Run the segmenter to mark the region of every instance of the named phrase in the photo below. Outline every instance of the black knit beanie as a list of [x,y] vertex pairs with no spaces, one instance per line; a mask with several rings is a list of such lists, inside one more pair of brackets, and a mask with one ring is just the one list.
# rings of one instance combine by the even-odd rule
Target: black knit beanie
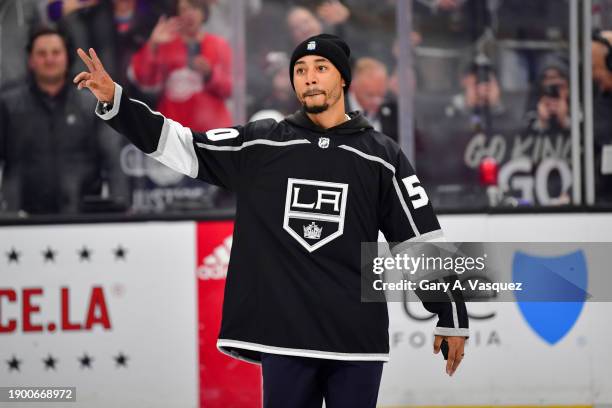
[[319,34],[305,40],[296,47],[291,57],[289,69],[291,83],[295,90],[293,83],[293,72],[294,64],[302,57],[308,55],[316,55],[321,56],[329,60],[338,70],[345,82],[345,92],[349,88],[351,81],[351,70],[349,61],[350,53],[350,48],[342,39],[334,35],[328,34]]

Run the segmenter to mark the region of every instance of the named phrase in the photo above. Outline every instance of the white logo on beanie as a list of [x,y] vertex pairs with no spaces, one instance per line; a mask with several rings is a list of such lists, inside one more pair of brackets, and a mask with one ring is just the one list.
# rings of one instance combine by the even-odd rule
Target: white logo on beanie
[[315,50],[316,48],[316,41],[311,41],[309,42],[308,42],[307,46],[307,50],[312,51],[310,50]]

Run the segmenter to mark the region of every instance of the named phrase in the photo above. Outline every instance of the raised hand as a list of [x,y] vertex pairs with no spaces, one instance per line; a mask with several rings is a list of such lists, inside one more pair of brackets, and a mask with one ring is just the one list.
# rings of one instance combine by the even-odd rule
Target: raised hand
[[77,85],[78,89],[88,88],[100,102],[106,102],[110,103],[114,100],[115,84],[111,77],[105,70],[93,47],[89,49],[89,55],[80,48],[77,51],[78,55],[85,64],[89,72],[81,72],[74,78],[73,82]]
[[65,16],[81,9],[94,6],[98,4],[98,0],[62,0],[62,15]]
[[330,0],[322,3],[317,9],[317,13],[319,17],[329,25],[331,26],[343,23],[350,17],[350,10],[344,5],[337,0]]
[[161,44],[168,42],[175,38],[178,32],[180,25],[180,21],[178,17],[174,17],[168,18],[165,16],[161,16],[153,30],[149,39],[150,44],[154,47],[156,47]]

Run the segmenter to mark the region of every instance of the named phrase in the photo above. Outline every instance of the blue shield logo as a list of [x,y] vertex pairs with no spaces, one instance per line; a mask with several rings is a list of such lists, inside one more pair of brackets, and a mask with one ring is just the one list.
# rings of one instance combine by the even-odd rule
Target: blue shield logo
[[514,254],[512,269],[512,281],[517,282],[522,282],[522,291],[514,291],[518,306],[523,316],[531,328],[543,339],[551,345],[556,343],[568,333],[578,319],[588,295],[587,291],[587,269],[585,256],[582,249],[568,254],[556,257],[544,257],[530,255],[519,251]]

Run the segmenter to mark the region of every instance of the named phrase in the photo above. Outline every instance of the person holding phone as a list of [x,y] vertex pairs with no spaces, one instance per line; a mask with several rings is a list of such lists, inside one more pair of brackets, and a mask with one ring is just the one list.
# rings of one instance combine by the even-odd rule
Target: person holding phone
[[569,69],[566,63],[558,57],[551,57],[544,62],[540,73],[537,85],[537,95],[538,97],[535,109],[527,113],[529,127],[529,131],[534,134],[553,134],[561,132],[569,132],[570,127],[569,90]]
[[206,0],[178,0],[178,15],[171,17],[162,16],[153,30],[146,44],[133,56],[128,72],[129,80],[144,92],[157,93],[160,97],[156,108],[166,116],[197,130],[204,131],[217,127],[230,126],[231,116],[225,102],[232,94],[231,67],[231,49],[225,40],[204,30],[203,26],[209,17],[210,9]]

